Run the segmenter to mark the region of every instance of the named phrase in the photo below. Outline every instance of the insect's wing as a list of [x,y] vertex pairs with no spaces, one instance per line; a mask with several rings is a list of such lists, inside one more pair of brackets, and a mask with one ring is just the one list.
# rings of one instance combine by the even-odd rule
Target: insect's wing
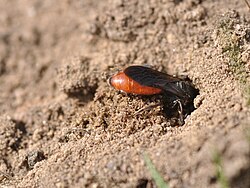
[[140,84],[140,85],[158,88],[162,89],[162,90],[167,96],[177,98],[189,98],[193,96],[196,91],[196,89],[192,86],[190,82],[182,80],[182,79],[157,71],[147,67],[141,66],[130,66],[124,70],[124,73],[129,77]]
[[152,87],[163,89],[165,88],[162,88],[166,83],[175,82],[179,81],[180,79],[169,75],[152,69],[147,67],[141,66],[130,66],[124,70],[124,73],[133,80],[139,83],[140,85]]

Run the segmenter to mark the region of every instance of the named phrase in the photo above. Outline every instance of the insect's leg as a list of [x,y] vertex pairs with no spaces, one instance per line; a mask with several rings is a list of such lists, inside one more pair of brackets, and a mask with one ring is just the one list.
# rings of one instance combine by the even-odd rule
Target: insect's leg
[[173,109],[178,103],[176,102],[179,100],[175,100],[171,102],[173,103],[172,104],[171,108]]
[[177,99],[173,101],[172,104],[173,104],[171,108],[173,109],[174,108],[177,106],[177,110],[179,115],[179,120],[181,123],[179,124],[183,124],[184,123],[183,108],[182,104],[180,100],[181,99]]
[[180,100],[176,100],[176,101],[179,106],[178,112],[181,114],[183,113],[183,109],[182,104]]
[[176,100],[176,103],[179,105],[178,108],[179,106],[178,111],[179,115],[181,124],[185,123],[184,122],[183,112],[183,108],[182,104],[180,100]]
[[144,111],[149,110],[162,105],[161,103],[156,103],[158,104],[153,104],[140,109],[136,112],[135,111],[134,115],[137,115]]

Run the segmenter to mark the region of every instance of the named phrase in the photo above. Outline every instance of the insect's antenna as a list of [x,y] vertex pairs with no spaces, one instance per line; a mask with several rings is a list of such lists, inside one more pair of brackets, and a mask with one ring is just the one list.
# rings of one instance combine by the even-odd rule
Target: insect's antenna
[[154,108],[162,105],[161,103],[156,103],[158,104],[153,104],[146,107],[139,109],[136,113],[135,111],[134,115],[137,115],[144,111],[146,111]]
[[250,5],[248,1],[249,0],[244,0],[247,5],[250,11]]

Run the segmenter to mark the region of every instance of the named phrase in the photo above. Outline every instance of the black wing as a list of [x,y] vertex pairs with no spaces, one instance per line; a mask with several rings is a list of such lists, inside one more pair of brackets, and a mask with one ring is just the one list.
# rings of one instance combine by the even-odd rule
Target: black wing
[[141,66],[130,66],[124,70],[124,73],[129,77],[140,84],[140,85],[158,88],[163,90],[168,96],[171,96],[181,98],[189,98],[192,93],[193,92],[191,88],[192,88],[191,83],[188,82],[181,79],[152,69],[147,67]]
[[137,82],[141,85],[146,86],[160,88],[162,89],[161,86],[163,84],[180,81],[180,79],[164,73],[157,71],[147,67],[141,66],[129,66],[131,67],[127,67],[124,71],[125,74],[133,80]]

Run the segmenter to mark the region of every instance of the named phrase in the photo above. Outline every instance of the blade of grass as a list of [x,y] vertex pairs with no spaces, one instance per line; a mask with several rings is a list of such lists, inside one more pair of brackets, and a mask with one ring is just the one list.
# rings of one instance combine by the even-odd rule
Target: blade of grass
[[221,188],[229,188],[229,184],[228,180],[225,175],[223,169],[222,165],[222,161],[220,153],[216,151],[214,154],[213,161],[215,165],[216,169],[216,176]]
[[160,174],[157,170],[156,168],[149,157],[145,152],[143,155],[144,160],[149,171],[156,184],[158,188],[169,188],[169,187]]
[[244,0],[249,9],[250,11],[250,5],[248,1],[246,0]]

